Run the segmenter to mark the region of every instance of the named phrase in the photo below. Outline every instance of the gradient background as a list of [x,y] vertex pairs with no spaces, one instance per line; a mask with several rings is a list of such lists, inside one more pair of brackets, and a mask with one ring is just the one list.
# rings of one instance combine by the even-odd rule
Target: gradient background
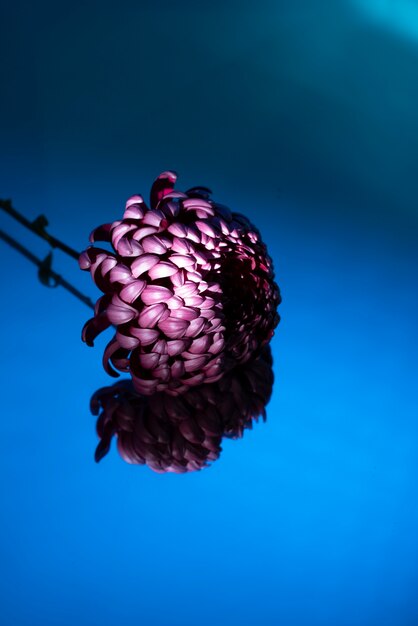
[[[96,436],[88,405],[91,393],[109,380],[99,364],[106,337],[90,349],[80,342],[80,330],[90,311],[62,289],[47,290],[37,282],[35,268],[0,241],[1,321],[1,414],[0,621],[5,626],[76,625],[208,626],[214,624],[281,626],[413,626],[418,624],[418,332],[418,1],[409,0],[325,0],[173,2],[117,2],[10,2],[1,6],[0,193],[30,218],[46,213],[52,233],[81,251],[93,226],[120,217],[126,198],[137,191],[147,196],[152,181],[164,168],[178,171],[180,189],[199,184],[211,186],[215,198],[255,220],[268,244],[282,291],[281,322],[273,342],[276,382],[267,420],[236,442],[225,442],[222,458],[203,473],[163,476],[123,463],[114,449],[99,466],[92,462]],[[94,298],[98,295],[88,275],[77,270],[73,261],[56,252],[53,267]],[[1,213],[0,226],[42,257],[48,252],[45,244]]]

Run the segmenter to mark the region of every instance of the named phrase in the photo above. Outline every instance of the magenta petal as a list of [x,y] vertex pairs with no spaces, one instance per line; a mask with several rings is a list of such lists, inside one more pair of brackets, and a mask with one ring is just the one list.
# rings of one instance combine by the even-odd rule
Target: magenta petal
[[132,282],[124,286],[120,292],[120,297],[125,303],[132,304],[140,296],[146,285],[145,281],[139,279]]
[[157,285],[148,285],[144,290],[141,295],[142,300],[146,305],[150,305],[158,303],[165,302],[174,295],[168,288]]
[[207,335],[203,335],[203,336],[193,340],[193,341],[188,350],[191,354],[201,354],[206,352],[211,344],[211,338]]
[[164,218],[164,214],[161,211],[154,209],[147,211],[144,216],[143,220],[142,220],[144,224],[146,224],[150,226],[159,227],[161,223]]
[[162,240],[156,235],[146,236],[142,241],[143,250],[147,253],[152,253],[156,254],[161,255],[165,253],[167,249],[167,245],[164,244],[164,240]]
[[142,354],[139,356],[139,360],[142,367],[146,369],[153,369],[158,365],[159,361],[159,354],[151,353],[147,354]]
[[158,384],[158,380],[148,380],[140,379],[133,375],[132,379],[134,387],[138,393],[146,395],[152,395],[156,389]]
[[171,376],[174,378],[180,378],[184,375],[185,371],[184,364],[181,360],[174,362],[171,368]]
[[169,356],[175,356],[180,354],[187,349],[188,345],[189,347],[190,340],[186,339],[179,339],[175,340],[169,341],[167,343],[167,348]]
[[197,294],[198,290],[198,289],[195,283],[191,282],[186,282],[185,284],[180,287],[175,287],[175,292],[176,296],[180,296],[182,298],[186,298],[193,295]]
[[175,252],[186,255],[190,254],[194,252],[194,248],[190,242],[185,239],[176,237],[174,237],[171,249]]
[[177,310],[183,307],[184,307],[184,300],[178,296],[174,296],[167,300],[167,304],[171,311],[176,310]]
[[133,232],[132,236],[135,241],[140,242],[142,246],[142,241],[143,239],[152,235],[157,232],[157,228],[152,226],[142,226]]
[[82,340],[89,346],[94,346],[94,339],[102,332],[110,326],[110,322],[106,314],[102,313],[102,314],[94,317],[87,321],[83,328],[82,333]]
[[130,268],[125,265],[118,263],[110,272],[110,278],[111,282],[118,282],[124,284],[132,280],[132,274]]
[[105,370],[110,376],[114,377],[118,377],[119,373],[114,370],[110,364],[110,359],[114,353],[120,349],[120,345],[115,338],[110,341],[106,347],[103,357],[103,365]]
[[189,326],[185,334],[186,334],[187,337],[195,337],[201,333],[205,327],[207,323],[207,321],[203,318],[198,318],[196,319],[191,321]]
[[198,198],[188,198],[182,202],[182,206],[188,210],[195,210],[199,209],[206,210],[209,214],[213,214],[214,210],[211,203],[202,199]]
[[212,238],[216,238],[216,234],[215,231],[211,225],[206,221],[202,221],[198,220],[196,223],[197,228],[203,233]]
[[133,277],[137,278],[150,269],[160,261],[160,257],[154,254],[143,254],[134,260],[131,266],[131,270]]
[[137,316],[137,311],[128,306],[121,306],[111,303],[107,309],[107,315],[111,323],[115,325],[123,324],[129,322]]
[[169,316],[168,306],[164,303],[157,303],[150,306],[145,307],[139,314],[138,323],[140,327],[145,328],[153,328],[160,320],[165,319]]
[[169,233],[177,237],[182,238],[186,237],[187,235],[187,227],[184,225],[180,223],[176,223],[171,225],[170,225],[167,230]]
[[[198,317],[199,317],[199,311],[200,310],[185,306],[183,306],[178,308],[172,309],[170,315],[172,316],[170,317],[186,320],[190,322]],[[168,307],[170,308],[170,301],[168,301]]]
[[88,253],[88,250],[84,250],[79,256],[78,260],[80,269],[85,270],[91,269],[90,268],[92,263],[90,257]]
[[143,250],[142,251],[142,246],[133,239],[129,239],[126,237],[122,237],[119,241],[118,245],[115,247],[119,255],[123,257],[137,257],[142,254]]
[[172,254],[170,257],[170,261],[175,264],[178,268],[185,268],[185,267],[189,268],[194,266],[195,264],[195,260],[192,256],[188,255]]
[[112,243],[115,249],[117,249],[120,239],[129,232],[136,229],[138,227],[134,224],[128,223],[121,221],[112,231]]
[[140,345],[145,346],[149,345],[153,343],[157,340],[160,335],[160,332],[161,331],[147,328],[140,328],[130,327],[130,333],[139,339]]
[[222,337],[215,341],[209,349],[210,354],[219,354],[222,350],[224,347],[225,342],[223,337]]
[[124,334],[119,332],[116,333],[116,338],[120,346],[125,349],[130,351],[131,350],[135,349],[139,344],[139,339]]
[[176,339],[183,337],[185,333],[188,328],[189,324],[186,320],[182,320],[169,317],[166,320],[159,322],[158,326],[169,338]]
[[189,372],[194,372],[201,369],[208,361],[210,356],[206,355],[201,355],[193,359],[189,359],[184,361],[184,366],[186,371]]
[[142,218],[147,208],[141,195],[134,195],[127,200],[126,204],[126,208],[124,214],[124,219],[136,219],[138,220]]
[[165,261],[161,261],[156,265],[148,271],[149,276],[152,280],[156,280],[162,278],[169,277],[177,273],[178,269],[174,264]]
[[91,243],[99,241],[104,241],[109,242],[111,239],[110,233],[113,225],[112,223],[108,223],[100,226],[94,229],[91,233],[89,239]]
[[164,171],[157,177],[153,184],[151,189],[150,198],[151,208],[155,208],[159,202],[162,198],[173,190],[177,178],[177,174],[173,171]]

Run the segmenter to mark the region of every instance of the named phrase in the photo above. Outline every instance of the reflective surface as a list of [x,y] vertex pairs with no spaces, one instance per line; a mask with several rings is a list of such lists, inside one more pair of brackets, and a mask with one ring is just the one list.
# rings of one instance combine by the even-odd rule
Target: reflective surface
[[[114,449],[99,465],[94,462],[95,420],[88,409],[92,391],[109,383],[98,358],[108,338],[98,339],[95,351],[83,346],[79,335],[89,310],[60,288],[48,290],[37,281],[33,266],[4,244],[0,244],[2,355],[0,572],[1,620],[4,625],[141,623],[152,626],[210,624],[342,626],[411,626],[417,623],[418,536],[417,318],[418,233],[416,160],[418,117],[417,46],[414,39],[386,26],[351,2],[291,3],[212,3],[203,9],[189,2],[168,3],[157,13],[154,3],[119,3],[118,10],[103,3],[21,6],[2,8],[2,84],[7,86],[1,100],[0,197],[12,197],[15,207],[31,218],[45,212],[55,235],[81,251],[93,226],[119,217],[127,197],[144,189],[164,167],[177,170],[185,186],[208,185],[217,200],[245,214],[259,227],[273,260],[282,294],[281,321],[272,343],[275,384],[266,419],[236,441],[224,440],[222,456],[205,471],[163,475],[123,462]],[[88,277],[57,252],[53,268],[94,298],[98,295]],[[43,258],[45,245],[0,214],[1,226]]]

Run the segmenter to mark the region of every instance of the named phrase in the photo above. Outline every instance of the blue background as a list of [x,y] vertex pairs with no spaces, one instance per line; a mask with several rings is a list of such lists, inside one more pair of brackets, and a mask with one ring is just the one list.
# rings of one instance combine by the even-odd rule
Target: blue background
[[[200,183],[211,187],[216,199],[249,216],[258,225],[271,251],[283,296],[282,321],[273,340],[276,382],[266,424],[259,424],[240,441],[226,441],[221,459],[203,473],[159,476],[148,469],[126,465],[114,450],[97,466],[92,459],[97,439],[88,406],[92,392],[109,381],[100,364],[105,337],[89,350],[79,338],[89,310],[62,289],[47,290],[37,281],[35,268],[0,241],[1,413],[0,622],[6,626],[86,624],[164,626],[227,624],[275,626],[413,626],[418,624],[418,407],[417,392],[418,246],[418,3],[412,0],[326,0],[174,2],[3,3],[1,11],[0,194],[30,218],[46,213],[52,233],[81,251],[93,226],[120,217],[126,197],[139,192],[147,195],[153,179],[165,168],[177,170],[180,190]],[[78,271],[75,262],[56,252],[53,268],[94,298],[98,295],[87,274]],[[48,252],[44,243],[1,213],[0,226],[42,257]]]

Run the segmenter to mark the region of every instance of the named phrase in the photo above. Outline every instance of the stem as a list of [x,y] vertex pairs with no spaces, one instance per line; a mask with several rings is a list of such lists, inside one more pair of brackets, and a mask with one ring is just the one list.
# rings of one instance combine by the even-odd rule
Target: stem
[[[76,297],[85,304],[94,310],[94,305],[91,300],[49,267],[48,258],[44,260],[40,259],[13,238],[0,229],[0,238],[7,243],[13,248],[19,252],[38,267],[40,272],[44,273],[43,277],[40,276],[42,283],[51,287],[60,285]],[[50,277],[55,282],[52,285],[47,282]]]
[[77,260],[79,257],[79,253],[56,238],[47,233],[45,229],[48,225],[48,221],[44,215],[41,215],[32,222],[27,219],[21,214],[13,208],[11,200],[0,200],[0,208],[2,209],[13,218],[38,236],[47,241],[52,248],[58,248],[68,255]]

